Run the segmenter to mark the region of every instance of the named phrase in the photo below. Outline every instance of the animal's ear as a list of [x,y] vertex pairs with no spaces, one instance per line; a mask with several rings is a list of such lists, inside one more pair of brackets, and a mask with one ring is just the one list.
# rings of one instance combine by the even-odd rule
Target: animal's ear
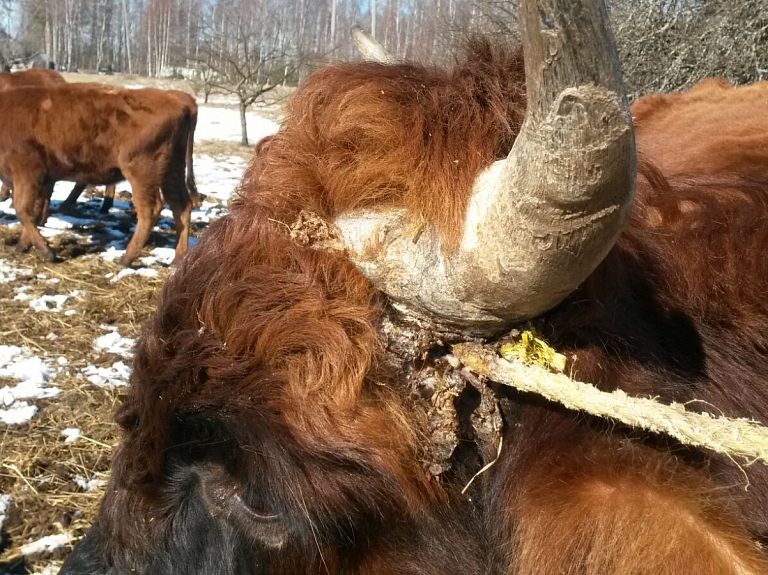
[[376,41],[373,37],[358,26],[353,26],[351,30],[352,41],[355,47],[363,59],[387,65],[396,64],[398,60],[386,51],[384,47]]
[[222,466],[215,464],[207,464],[197,468],[200,492],[204,503],[207,509],[212,516],[221,518],[243,534],[258,541],[266,547],[272,549],[280,549],[286,541],[289,533],[281,514],[269,513],[255,509],[243,499],[242,491],[231,474],[226,471]]

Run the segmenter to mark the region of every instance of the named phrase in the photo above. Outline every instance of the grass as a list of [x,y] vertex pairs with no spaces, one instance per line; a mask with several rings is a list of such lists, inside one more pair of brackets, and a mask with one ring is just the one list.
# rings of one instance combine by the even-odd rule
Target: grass
[[234,156],[238,157],[247,162],[253,157],[253,146],[244,146],[237,142],[218,140],[203,140],[194,143],[194,150],[195,154],[203,155],[207,155],[215,157],[224,157],[228,158]]

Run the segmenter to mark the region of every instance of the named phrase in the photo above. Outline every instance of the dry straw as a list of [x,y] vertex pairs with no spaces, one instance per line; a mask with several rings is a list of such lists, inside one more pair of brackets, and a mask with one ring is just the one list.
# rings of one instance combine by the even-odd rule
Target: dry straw
[[[114,327],[122,336],[136,338],[142,325],[153,313],[156,294],[168,272],[160,269],[160,277],[129,276],[113,283],[114,276],[123,268],[94,254],[100,247],[63,234],[52,239],[52,243],[62,256],[62,262],[48,264],[33,254],[21,255],[13,253],[13,242],[18,235],[18,228],[0,225],[0,258],[16,268],[30,271],[0,285],[0,344],[25,346],[52,368],[58,368],[57,358],[66,358],[66,364],[50,384],[61,392],[54,398],[31,400],[41,411],[28,423],[17,427],[0,424],[0,493],[11,495],[10,503],[3,522],[5,548],[0,553],[0,573],[25,565],[32,574],[38,572],[66,554],[68,548],[24,556],[25,545],[50,535],[70,535],[73,541],[84,534],[94,520],[105,486],[84,488],[78,481],[107,480],[112,447],[117,443],[119,430],[114,421],[114,412],[123,390],[98,387],[85,379],[81,371],[90,365],[107,367],[126,358],[93,347],[93,341]],[[31,298],[55,294],[71,294],[65,307],[76,311],[74,315],[33,311],[27,301],[15,297],[21,291]],[[67,428],[80,429],[80,437],[69,443],[61,431]],[[0,378],[0,387],[17,385],[16,380]]]

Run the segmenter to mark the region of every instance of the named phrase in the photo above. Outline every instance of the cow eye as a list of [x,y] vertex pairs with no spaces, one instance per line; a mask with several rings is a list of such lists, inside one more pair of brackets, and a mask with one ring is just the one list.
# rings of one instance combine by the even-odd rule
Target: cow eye
[[255,509],[244,500],[240,488],[232,476],[222,466],[210,464],[202,466],[197,469],[200,491],[204,504],[211,515],[226,521],[243,534],[258,541],[267,548],[280,549],[288,538],[288,532],[282,514],[267,512]]

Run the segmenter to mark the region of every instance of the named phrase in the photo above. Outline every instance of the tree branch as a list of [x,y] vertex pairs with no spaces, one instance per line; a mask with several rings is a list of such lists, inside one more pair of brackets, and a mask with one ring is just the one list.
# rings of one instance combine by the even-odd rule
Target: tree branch
[[570,409],[621,422],[630,426],[674,437],[686,445],[701,447],[729,456],[739,456],[768,463],[768,428],[753,420],[742,418],[732,418],[688,411],[685,405],[677,403],[667,405],[649,398],[632,397],[620,390],[608,393],[599,390],[591,384],[576,381],[565,375],[553,373],[544,368],[515,361],[507,361],[476,343],[454,344],[452,354],[472,372],[495,382],[513,387],[524,392],[534,393]]

